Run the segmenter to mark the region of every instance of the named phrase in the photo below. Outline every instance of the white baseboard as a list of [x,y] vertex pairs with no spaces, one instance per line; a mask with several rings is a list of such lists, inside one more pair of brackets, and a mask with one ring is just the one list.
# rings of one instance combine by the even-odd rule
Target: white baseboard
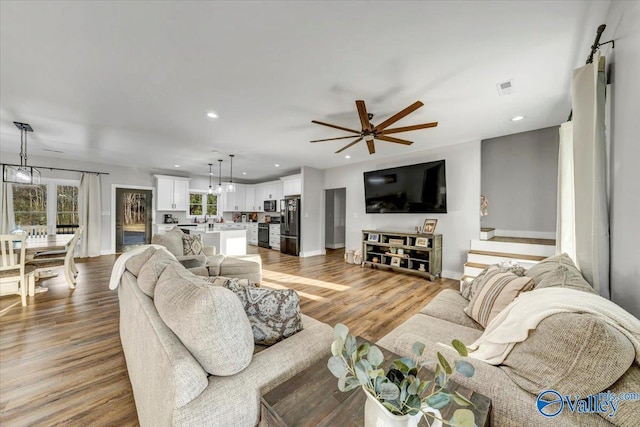
[[495,236],[510,237],[532,238],[545,239],[556,239],[556,233],[554,232],[528,231],[508,230],[495,229]]
[[462,272],[453,271],[443,270],[441,274],[442,277],[456,280],[460,280],[463,276]]
[[345,243],[337,243],[333,244],[326,244],[325,247],[329,249],[336,249],[343,248],[345,247]]
[[326,251],[324,250],[316,250],[318,251],[300,252],[298,256],[304,258],[309,257],[321,255],[326,255]]

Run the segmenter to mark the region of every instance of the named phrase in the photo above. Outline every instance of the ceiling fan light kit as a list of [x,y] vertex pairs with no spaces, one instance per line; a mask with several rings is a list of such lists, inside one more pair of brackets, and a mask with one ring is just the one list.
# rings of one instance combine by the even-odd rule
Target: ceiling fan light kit
[[[429,128],[438,126],[438,122],[434,122],[388,129],[387,127],[398,121],[424,105],[421,101],[417,101],[403,110],[397,113],[375,127],[371,122],[374,115],[367,112],[364,100],[356,100],[356,106],[361,126],[360,131],[315,120],[312,120],[312,123],[318,124],[352,133],[360,137],[335,152],[340,153],[363,140],[366,142],[369,153],[374,155],[375,151],[374,139],[398,144],[410,145],[414,142],[398,138],[387,136],[390,134],[410,131]],[[352,138],[355,135],[332,138],[315,140],[309,141],[312,143],[329,141]]]

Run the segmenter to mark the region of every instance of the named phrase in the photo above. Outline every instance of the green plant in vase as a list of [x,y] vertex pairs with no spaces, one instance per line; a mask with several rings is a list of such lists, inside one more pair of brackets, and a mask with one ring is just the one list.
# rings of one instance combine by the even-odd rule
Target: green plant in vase
[[[466,377],[472,377],[475,370],[471,364],[463,360],[456,360],[452,366],[441,353],[437,353],[437,362],[434,378],[429,380],[420,377],[420,373],[427,373],[420,361],[426,346],[418,341],[413,346],[414,358],[403,357],[393,361],[386,373],[382,366],[385,360],[382,351],[377,347],[368,343],[357,345],[355,337],[349,333],[348,327],[342,324],[337,324],[334,329],[334,340],[331,346],[332,356],[328,362],[328,368],[338,380],[338,390],[345,392],[361,386],[368,395],[368,399],[374,399],[391,414],[391,418],[411,418],[414,423],[405,425],[416,425],[420,418],[427,415],[433,417],[438,423],[461,427],[474,427],[474,413],[468,409],[457,409],[450,420],[441,420],[438,410],[443,408],[454,402],[460,406],[473,406],[472,402],[457,392],[448,393],[449,378],[455,371]],[[462,358],[468,356],[466,347],[460,340],[453,340],[452,345]],[[365,425],[367,425],[367,413],[368,407],[365,407]]]

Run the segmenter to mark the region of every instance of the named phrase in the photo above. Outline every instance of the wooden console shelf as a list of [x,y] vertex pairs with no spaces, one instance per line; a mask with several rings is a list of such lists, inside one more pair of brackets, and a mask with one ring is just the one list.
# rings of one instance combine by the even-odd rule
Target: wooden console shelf
[[362,266],[368,265],[375,266],[382,266],[402,272],[412,273],[429,278],[432,282],[437,277],[441,277],[442,267],[442,234],[423,234],[374,230],[362,230],[363,257]]

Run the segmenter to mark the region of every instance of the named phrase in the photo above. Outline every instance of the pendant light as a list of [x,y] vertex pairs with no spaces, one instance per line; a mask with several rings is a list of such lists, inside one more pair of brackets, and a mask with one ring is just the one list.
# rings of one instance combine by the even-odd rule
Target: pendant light
[[221,195],[224,191],[224,189],[221,182],[221,165],[223,160],[221,159],[218,160],[219,164],[219,180],[217,188],[215,189],[215,193],[219,195]]
[[208,192],[209,194],[213,194],[212,181],[212,163],[208,163],[209,169],[209,185]]
[[27,138],[28,132],[33,132],[33,128],[28,123],[13,122],[21,132],[20,161],[20,165],[17,167],[10,165],[4,165],[4,169],[3,182],[9,182],[23,184],[40,184],[40,180],[41,174],[39,170],[33,167],[29,167],[27,164],[28,157],[27,148]]
[[233,182],[233,161],[234,155],[232,154],[233,155],[229,155],[231,164],[230,169],[230,181],[226,186],[226,191],[229,192],[234,192],[236,191],[236,187],[234,183]]

